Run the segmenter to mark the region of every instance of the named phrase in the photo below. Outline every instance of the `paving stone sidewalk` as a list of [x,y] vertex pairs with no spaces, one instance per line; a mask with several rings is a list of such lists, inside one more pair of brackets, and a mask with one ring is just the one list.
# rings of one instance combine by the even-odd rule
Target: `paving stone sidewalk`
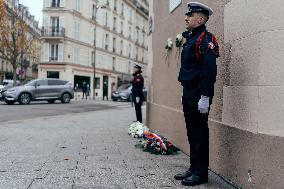
[[[0,124],[0,189],[112,189],[120,189],[153,188],[157,189],[168,188],[191,188],[189,187],[184,187],[177,181],[173,179],[175,173],[185,170],[188,165],[189,161],[188,157],[181,153],[174,156],[162,156],[152,155],[134,147],[136,140],[127,135],[127,130],[128,126],[132,121],[134,117],[134,112],[133,108],[125,106],[106,110],[76,114],[31,119],[27,120],[6,122]],[[217,176],[210,174],[209,184],[199,186],[194,188],[201,189],[219,189],[234,189]]]

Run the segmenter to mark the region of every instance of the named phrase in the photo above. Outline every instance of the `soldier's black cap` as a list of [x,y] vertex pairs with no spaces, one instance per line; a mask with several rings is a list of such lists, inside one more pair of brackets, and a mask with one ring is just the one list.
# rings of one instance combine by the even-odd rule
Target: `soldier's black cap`
[[134,67],[135,68],[141,69],[142,67],[137,64],[135,64]]
[[213,14],[213,10],[208,6],[204,4],[197,2],[189,2],[188,5],[188,12],[184,15],[190,15],[195,12],[200,12],[204,14],[209,17],[210,16]]

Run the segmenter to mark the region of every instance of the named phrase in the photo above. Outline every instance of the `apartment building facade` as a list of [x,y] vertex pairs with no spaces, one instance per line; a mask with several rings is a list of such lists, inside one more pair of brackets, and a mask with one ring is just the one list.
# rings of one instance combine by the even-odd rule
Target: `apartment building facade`
[[[28,27],[28,33],[25,35],[33,36],[35,37],[35,44],[40,47],[40,32],[39,23],[35,18],[34,16],[30,14],[29,9],[29,8],[19,3],[19,0],[4,0],[4,2],[6,6],[8,14],[8,16],[12,16],[10,12],[15,11],[22,15],[22,18],[26,23]],[[39,62],[38,58],[30,59],[32,58],[24,57],[22,64],[18,67],[17,72],[17,77],[16,79],[24,80],[28,80],[33,79],[38,77],[38,62]],[[12,80],[13,78],[13,69],[11,63],[0,56],[0,82],[1,84],[3,80],[7,79]]]
[[[57,78],[69,80],[76,86],[82,87],[83,81],[90,85],[90,96],[96,95],[97,97],[101,97],[104,89],[103,85],[107,85],[108,95],[119,85],[130,81],[133,64],[137,63],[146,69],[147,65],[147,51],[146,28],[148,16],[148,6],[147,1],[121,0],[75,0],[71,1],[63,0],[44,0],[42,38],[42,57],[39,69],[39,77],[46,78]],[[95,84],[95,94],[94,91],[94,82]]]

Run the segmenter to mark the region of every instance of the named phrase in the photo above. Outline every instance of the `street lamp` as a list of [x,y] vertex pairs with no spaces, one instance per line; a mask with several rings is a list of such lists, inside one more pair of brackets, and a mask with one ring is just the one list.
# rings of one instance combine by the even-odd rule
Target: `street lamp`
[[93,68],[94,75],[92,76],[94,77],[93,82],[93,100],[95,100],[96,92],[95,94],[96,84],[96,73],[95,75],[96,69],[96,33],[97,29],[96,31],[97,25],[97,13],[99,9],[105,9],[106,7],[106,5],[99,5],[95,7],[94,19],[95,21],[94,37],[94,49]]

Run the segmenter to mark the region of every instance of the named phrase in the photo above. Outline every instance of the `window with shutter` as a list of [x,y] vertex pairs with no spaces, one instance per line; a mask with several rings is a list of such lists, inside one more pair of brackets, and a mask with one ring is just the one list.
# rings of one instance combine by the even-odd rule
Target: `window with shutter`
[[80,12],[80,4],[81,4],[80,0],[74,0],[74,9],[79,12]]
[[45,7],[51,7],[51,3],[50,0],[45,0]]
[[51,44],[50,47],[50,52],[51,50],[50,57],[50,61],[58,61],[59,51],[59,45],[57,44]]
[[59,20],[59,26],[60,32],[63,32],[64,30],[65,25],[64,21],[64,17],[60,17]]
[[60,7],[65,7],[65,0],[60,0]]
[[59,44],[58,47],[58,58],[59,62],[63,62],[63,57],[64,53],[63,44]]
[[183,1],[179,0],[169,0],[169,13],[173,12],[181,3]]
[[80,38],[80,23],[77,21],[75,21],[74,24],[74,39],[79,40]]
[[44,62],[48,62],[49,60],[49,45],[50,44],[46,43],[44,45],[44,53],[43,51],[44,55]]

